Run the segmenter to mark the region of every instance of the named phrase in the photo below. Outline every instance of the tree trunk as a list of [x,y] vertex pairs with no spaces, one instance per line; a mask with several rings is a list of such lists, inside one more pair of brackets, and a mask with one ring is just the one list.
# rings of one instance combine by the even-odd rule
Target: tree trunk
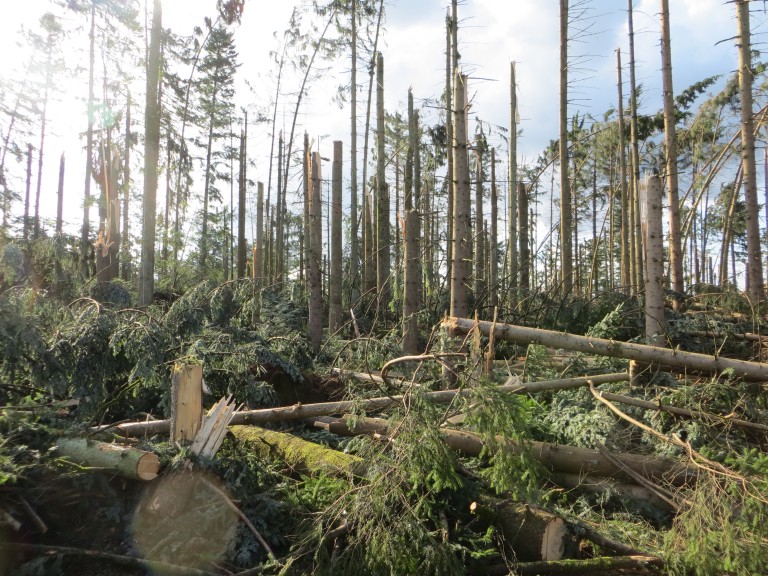
[[380,316],[384,318],[390,298],[391,247],[390,226],[390,205],[388,188],[385,177],[386,160],[385,155],[385,141],[386,137],[384,111],[384,64],[383,55],[378,52],[376,72],[377,76],[377,162],[376,185],[376,259],[377,281],[377,308]]
[[26,187],[24,209],[23,234],[23,238],[25,242],[30,238],[30,228],[31,224],[30,211],[30,202],[32,178],[32,159],[33,145],[28,143],[27,146],[27,159],[26,182]]
[[331,229],[329,295],[329,335],[333,335],[340,329],[342,323],[342,152],[342,141],[333,141],[332,190],[331,212],[332,218]]
[[519,228],[519,289],[521,297],[527,296],[530,291],[530,271],[532,266],[529,243],[529,232],[528,197],[526,185],[522,182],[518,182],[517,197],[518,195]]
[[643,277],[642,250],[642,236],[640,228],[639,199],[639,192],[640,182],[638,128],[637,101],[637,89],[635,77],[634,37],[633,14],[633,0],[628,0],[628,16],[630,65],[630,99],[631,123],[630,136],[631,158],[631,188],[630,209],[631,249],[632,265],[631,263],[633,291],[634,295],[644,283]]
[[88,123],[86,135],[86,163],[84,189],[83,220],[81,233],[80,266],[81,275],[85,280],[91,276],[90,265],[91,246],[89,241],[90,229],[89,216],[91,200],[90,190],[91,186],[93,145],[93,134],[94,84],[95,50],[95,29],[96,5],[94,2],[91,7],[91,23],[89,37],[90,46],[89,51],[88,115]]
[[620,184],[620,204],[621,222],[620,226],[621,246],[621,272],[620,282],[623,290],[630,293],[631,279],[630,275],[631,265],[630,249],[631,241],[629,213],[629,197],[627,187],[627,170],[624,115],[623,100],[623,90],[621,56],[621,51],[617,48],[616,53],[617,58],[618,118],[619,136]]
[[63,209],[64,187],[65,163],[65,155],[63,151],[60,160],[57,196],[57,208],[56,225],[55,229],[57,234],[62,234],[63,228]]
[[443,327],[454,333],[467,334],[477,326],[482,335],[488,336],[493,328],[495,338],[520,343],[541,345],[592,354],[635,360],[649,364],[652,368],[667,367],[717,375],[728,369],[732,369],[736,377],[752,381],[768,381],[768,364],[747,361],[651,346],[556,332],[552,331],[484,321],[477,323],[473,319],[449,317],[443,321]]
[[[302,253],[302,259],[303,265],[301,266],[308,285],[309,281],[309,273],[308,269],[310,254],[310,239],[311,235],[310,226],[310,213],[311,179],[310,175],[311,159],[311,154],[308,134],[305,130],[303,144],[303,156],[304,160],[302,168],[303,204],[304,213],[303,226],[304,249]],[[269,222],[269,218],[267,218],[267,223]]]
[[283,182],[282,178],[284,158],[283,159],[284,149],[283,133],[281,129],[279,136],[278,145],[278,177],[276,193],[276,233],[275,266],[275,281],[282,282],[284,270],[283,261],[284,231],[284,214],[281,208],[286,191],[283,187]]
[[[498,293],[500,289],[498,281],[498,191],[497,187],[495,165],[496,161],[495,148],[491,148],[491,204],[489,254],[489,281],[490,303],[493,308],[499,305]],[[516,238],[508,240],[511,243],[516,243]],[[517,283],[515,283],[515,291],[517,288]],[[514,203],[516,208],[517,202]],[[517,250],[515,252],[517,256]]]
[[258,182],[257,187],[256,228],[256,235],[253,245],[253,271],[252,269],[253,280],[254,309],[252,319],[254,327],[260,318],[261,304],[261,290],[263,286],[264,235],[264,186],[262,182]]
[[466,316],[469,310],[468,299],[468,290],[471,272],[470,248],[471,244],[471,223],[470,218],[471,206],[470,183],[469,177],[466,111],[467,77],[459,72],[457,67],[454,79],[454,137],[453,141],[454,169],[453,180],[455,189],[453,211],[453,247],[452,254],[453,260],[451,282],[450,307],[451,315],[457,315],[463,310]]
[[252,452],[263,459],[278,460],[284,462],[293,473],[315,475],[324,474],[350,476],[361,473],[366,463],[361,458],[308,441],[286,433],[264,429],[254,426],[235,425],[229,429],[239,443],[244,444]]
[[752,92],[751,39],[749,8],[749,0],[736,0],[739,50],[739,91],[741,107],[741,153],[745,187],[745,217],[747,240],[747,289],[751,301],[756,304],[764,299],[764,286],[759,225],[759,209],[757,196],[754,125]]
[[156,197],[158,181],[158,166],[160,131],[160,103],[158,99],[158,88],[160,77],[160,48],[162,28],[161,0],[154,0],[152,28],[150,39],[145,116],[145,135],[144,188],[141,269],[139,284],[139,306],[148,306],[152,302],[154,287],[156,220]]
[[247,178],[247,132],[248,118],[246,112],[245,117],[244,128],[241,135],[240,170],[238,182],[238,237],[237,260],[237,279],[244,279],[246,276],[246,200]]
[[33,238],[36,239],[40,236],[40,219],[39,214],[40,198],[42,187],[42,176],[44,157],[45,140],[47,117],[47,110],[52,72],[52,65],[51,65],[53,45],[53,40],[49,33],[48,42],[48,46],[46,62],[46,77],[45,81],[41,115],[40,145],[38,152],[38,166],[37,181],[35,199],[35,209]]
[[322,337],[323,317],[322,282],[321,275],[322,241],[321,177],[320,154],[314,151],[311,156],[310,179],[311,177],[309,208],[309,227],[310,231],[309,242],[308,272],[309,290],[309,306],[308,337],[312,351],[317,354],[320,349]]
[[661,179],[654,174],[648,180],[646,187],[645,210],[645,216],[644,220],[646,224],[645,237],[646,256],[645,261],[646,270],[645,279],[645,327],[646,341],[650,344],[657,346],[665,346],[667,327],[664,315],[664,279],[662,209],[662,199],[663,189]]
[[573,287],[573,270],[572,215],[571,210],[572,200],[568,172],[568,114],[567,110],[568,102],[568,0],[560,0],[560,117],[559,140],[560,175],[560,237],[561,259],[561,291],[563,295],[570,295]]
[[[131,127],[131,96],[129,91],[127,98],[125,128],[125,147],[123,163],[123,174],[122,191],[123,197],[122,216],[123,220],[121,234],[122,240],[121,245],[123,253],[121,257],[121,278],[126,281],[130,280],[131,265],[130,220],[130,190],[131,186],[130,165],[130,154],[132,146]],[[176,200],[177,212],[178,210],[178,195]]]
[[89,440],[82,438],[60,438],[57,442],[57,449],[60,454],[87,466],[115,473],[124,478],[135,480],[150,481],[157,477],[160,466],[160,461],[156,454],[128,447]]
[[484,201],[483,178],[483,138],[482,133],[477,135],[475,147],[476,173],[475,194],[474,265],[474,274],[473,291],[475,304],[475,308],[479,309],[481,305],[481,297],[485,290],[485,283],[484,220],[483,205]]
[[357,156],[357,32],[357,0],[351,0],[351,69],[350,92],[351,123],[350,138],[350,263],[349,271],[350,291],[350,301],[353,305],[358,300],[360,283],[359,272],[359,259],[358,191]]
[[515,62],[510,62],[510,122],[509,145],[509,171],[508,194],[508,262],[509,268],[507,274],[509,281],[509,289],[510,307],[516,301],[519,282],[520,266],[518,260],[518,236],[517,183],[517,109],[516,66]]
[[214,133],[214,125],[217,96],[217,87],[215,84],[213,88],[211,110],[209,121],[209,127],[207,139],[206,158],[204,172],[205,175],[203,197],[202,224],[200,238],[200,255],[199,262],[201,270],[205,272],[207,265],[208,241],[209,211],[209,206],[211,175],[212,167],[211,161],[212,157],[212,148]]
[[[665,129],[667,186],[669,210],[669,253],[671,276],[671,286],[673,290],[683,293],[685,288],[684,283],[682,241],[680,217],[680,205],[678,189],[678,168],[677,164],[678,152],[672,73],[671,42],[669,16],[669,0],[661,0],[661,42],[664,112],[664,125]],[[674,299],[674,306],[676,310],[679,306],[678,299]]]
[[448,9],[446,17],[446,61],[445,98],[447,167],[446,171],[447,189],[446,251],[446,275],[450,282],[453,276],[453,229],[455,184],[454,175],[454,113],[452,106],[454,95],[453,80],[456,63],[452,46],[452,39],[454,24],[454,19],[456,15],[456,2],[452,2],[453,15]]
[[409,129],[405,175],[404,220],[404,234],[405,238],[404,257],[405,266],[404,273],[403,330],[403,350],[405,354],[417,354],[419,350],[418,338],[417,315],[420,309],[421,279],[421,272],[419,242],[419,213],[414,207],[414,196],[415,190],[419,183],[414,177],[414,168],[419,153],[417,137],[417,120],[414,108],[412,90],[408,91],[408,125]]

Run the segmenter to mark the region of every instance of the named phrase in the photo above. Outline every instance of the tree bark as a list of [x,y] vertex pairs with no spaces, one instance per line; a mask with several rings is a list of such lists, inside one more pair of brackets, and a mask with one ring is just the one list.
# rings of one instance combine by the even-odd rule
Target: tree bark
[[623,290],[630,293],[631,279],[630,274],[631,266],[630,247],[631,239],[629,214],[630,210],[629,205],[630,200],[627,188],[627,168],[624,113],[623,100],[623,89],[621,55],[621,50],[616,50],[617,64],[618,114],[619,142],[620,173],[621,215],[621,273],[620,282]]
[[404,212],[405,216],[404,229],[405,244],[404,251],[404,285],[403,318],[403,350],[405,354],[417,354],[419,349],[418,336],[417,315],[420,308],[420,298],[421,288],[420,284],[421,274],[419,243],[419,229],[418,212],[414,207],[415,190],[418,185],[414,178],[414,168],[419,151],[417,137],[417,121],[413,103],[413,95],[410,89],[408,95],[408,129],[409,127],[405,180]]
[[756,304],[764,299],[764,285],[759,226],[759,209],[757,195],[753,106],[752,85],[753,74],[751,64],[751,38],[749,8],[750,4],[748,0],[736,0],[737,13],[739,52],[738,72],[741,109],[741,153],[745,187],[745,216],[747,239],[747,289],[751,301]]
[[351,119],[350,142],[350,263],[349,271],[350,289],[350,302],[354,304],[358,300],[360,285],[359,269],[360,265],[358,228],[358,181],[357,158],[357,35],[357,0],[351,0],[351,36],[350,40],[351,50],[350,110]]
[[160,104],[158,97],[162,19],[161,4],[160,0],[154,0],[153,17],[150,39],[145,116],[145,148],[143,218],[141,264],[141,272],[139,282],[139,306],[148,306],[152,301],[154,288],[156,220],[156,195],[157,191],[160,130]]
[[637,101],[637,89],[635,77],[634,38],[633,11],[633,0],[628,0],[628,15],[630,67],[630,123],[631,174],[630,220],[631,254],[632,263],[630,268],[632,277],[633,294],[636,294],[644,283],[643,274],[642,251],[642,239],[639,209],[639,192],[640,182]]
[[317,354],[320,349],[322,337],[323,317],[322,287],[321,270],[322,248],[321,170],[319,153],[313,152],[311,156],[311,165],[310,169],[311,181],[309,208],[310,219],[309,256],[308,261],[309,301],[308,337],[312,351]]
[[58,180],[57,199],[56,234],[61,234],[63,230],[63,209],[64,187],[65,163],[65,155],[63,151],[60,158],[59,176]]
[[237,259],[237,275],[238,279],[243,279],[246,275],[246,202],[247,180],[247,130],[248,120],[246,111],[244,124],[244,128],[241,134],[240,170],[238,192],[238,236]]
[[337,333],[342,324],[342,141],[333,141],[332,192],[331,213],[332,217],[331,230],[331,246],[329,288],[329,334]]
[[60,438],[57,442],[57,449],[59,453],[87,466],[114,472],[125,478],[136,480],[149,481],[157,477],[160,465],[160,461],[156,454],[129,447],[88,440],[83,438]]
[[[489,255],[489,273],[488,284],[490,295],[490,306],[495,308],[499,304],[498,293],[501,288],[498,281],[498,194],[495,165],[496,161],[495,148],[491,148],[491,201]],[[510,242],[516,242],[516,239],[510,239]],[[515,282],[515,291],[517,287]]]
[[568,93],[567,89],[568,85],[568,0],[560,0],[560,117],[559,140],[560,175],[560,236],[561,258],[561,291],[563,295],[570,295],[573,288],[573,251],[572,234],[573,230],[571,209],[572,201],[568,172]]
[[459,72],[457,67],[454,79],[454,136],[453,143],[454,165],[453,245],[452,256],[453,260],[451,282],[450,307],[451,315],[467,315],[469,311],[468,290],[471,273],[470,249],[471,243],[471,200],[469,174],[466,110],[467,77]]
[[518,190],[517,190],[519,214],[518,218],[519,224],[518,230],[519,234],[519,290],[521,296],[526,296],[530,291],[530,272],[532,267],[529,242],[529,227],[528,196],[526,184],[522,182],[518,182]]
[[390,225],[390,198],[385,176],[386,159],[385,154],[385,138],[386,140],[384,109],[384,62],[383,55],[379,52],[377,58],[376,74],[377,80],[377,136],[376,142],[377,150],[376,196],[376,232],[377,308],[380,316],[384,317],[390,298],[391,248]]
[[667,326],[664,314],[664,279],[662,209],[662,182],[658,176],[654,175],[648,179],[646,186],[645,211],[645,243],[646,253],[645,264],[646,268],[645,281],[645,334],[647,342],[655,346],[665,346]]
[[[671,42],[669,16],[669,0],[661,0],[661,44],[663,87],[665,137],[666,147],[666,176],[669,210],[669,253],[672,289],[683,294],[685,287],[684,282],[682,240],[680,216],[680,207],[678,187],[678,168],[677,163],[678,151],[675,112],[671,54]],[[678,300],[674,299],[675,310],[679,307]]]
[[[130,250],[131,246],[129,231],[130,231],[130,194],[131,184],[130,161],[132,144],[131,131],[131,112],[132,102],[130,92],[127,97],[126,109],[125,132],[124,138],[125,142],[125,147],[123,163],[123,173],[122,192],[123,196],[122,213],[121,247],[123,252],[120,259],[121,265],[121,278],[126,281],[130,280],[131,264],[131,254]],[[178,196],[176,199],[176,209],[178,212]],[[179,239],[173,238],[174,244]]]
[[31,223],[30,214],[30,202],[32,178],[32,160],[33,146],[29,142],[27,145],[27,159],[26,182],[26,187],[24,209],[23,234],[23,238],[25,242],[30,238],[30,227]]
[[510,305],[516,300],[519,281],[520,266],[518,260],[518,237],[517,164],[517,109],[516,66],[515,62],[510,62],[510,122],[509,145],[509,171],[508,194],[508,258],[509,268],[508,272]]
[[89,241],[90,229],[89,216],[91,200],[90,190],[91,186],[93,145],[94,105],[95,41],[95,30],[96,4],[92,2],[91,11],[91,23],[89,37],[89,72],[88,95],[88,123],[86,135],[86,163],[84,189],[83,220],[81,234],[80,261],[80,272],[84,280],[91,276],[90,265],[91,246]]
[[535,344],[592,354],[635,360],[648,364],[652,367],[668,367],[717,375],[727,369],[732,369],[735,376],[752,381],[768,381],[768,364],[747,361],[656,347],[647,345],[623,342],[499,323],[494,324],[486,320],[476,323],[474,319],[450,317],[443,320],[443,327],[456,334],[468,334],[476,325],[482,335],[488,336],[493,329],[495,338],[514,342]]
[[485,290],[485,266],[484,215],[483,206],[484,202],[483,169],[483,138],[482,133],[477,135],[475,143],[475,160],[476,164],[475,179],[475,217],[474,240],[474,274],[473,291],[476,310],[481,307],[481,297]]
[[253,246],[253,285],[254,307],[252,318],[252,324],[255,326],[260,318],[261,304],[261,290],[263,286],[264,233],[264,186],[262,182],[258,182],[257,186],[256,227],[256,235]]

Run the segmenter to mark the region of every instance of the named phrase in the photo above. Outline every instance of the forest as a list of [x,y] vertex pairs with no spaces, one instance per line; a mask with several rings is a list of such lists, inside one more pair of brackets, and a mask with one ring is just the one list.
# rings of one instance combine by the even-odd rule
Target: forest
[[[768,264],[768,61],[761,52],[764,2],[721,0],[733,22],[732,37],[711,40],[730,47],[731,68],[681,84],[672,56],[674,19],[689,15],[681,2],[642,1],[659,62],[639,64],[636,53],[638,1],[560,0],[545,10],[557,35],[557,105],[546,143],[532,160],[522,149],[531,123],[521,112],[518,54],[493,75],[504,83],[504,122],[480,105],[491,83],[462,52],[475,0],[442,0],[431,27],[440,32],[440,84],[433,93],[384,97],[401,69],[386,66],[391,0],[314,0],[291,6],[284,28],[267,39],[248,38],[243,22],[265,7],[252,0],[199,0],[207,14],[188,29],[173,29],[164,18],[180,5],[174,0],[40,0],[42,17],[16,30],[18,46],[0,78],[0,575],[291,575],[308,574],[753,576],[768,573],[768,305],[765,282]],[[609,110],[583,104],[584,46],[601,22],[620,15],[622,44],[599,57],[610,63]],[[309,120],[319,115],[336,131],[335,112],[344,113],[344,133],[318,133]],[[246,75],[255,48],[268,54],[269,70]]]

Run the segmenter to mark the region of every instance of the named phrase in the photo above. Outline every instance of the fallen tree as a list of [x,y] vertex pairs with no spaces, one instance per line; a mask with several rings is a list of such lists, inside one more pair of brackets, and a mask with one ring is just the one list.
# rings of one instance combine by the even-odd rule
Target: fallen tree
[[[535,441],[529,441],[527,446],[533,458],[542,464],[551,471],[566,473],[612,477],[621,473],[621,469],[597,450]],[[693,465],[680,463],[657,457],[623,453],[616,453],[612,455],[629,468],[645,476],[677,485],[685,484],[694,480],[698,471]],[[384,436],[390,436],[390,424],[387,420],[376,418],[355,418],[353,423],[349,417],[335,418],[326,416],[307,420],[307,423],[339,435],[377,434]],[[467,456],[479,456],[482,452],[484,445],[482,438],[471,432],[440,428],[441,433],[449,446]],[[520,452],[524,448],[508,440],[505,444],[507,448],[515,452]]]
[[591,354],[635,360],[653,368],[668,367],[717,375],[731,369],[736,376],[747,380],[768,382],[768,364],[721,357],[633,343],[624,342],[506,324],[455,317],[446,317],[441,325],[451,334],[466,334],[477,328],[482,335],[489,337],[492,331],[495,338],[524,344],[537,344]]
[[109,471],[114,472],[125,478],[136,480],[149,481],[157,477],[160,466],[160,461],[156,454],[130,447],[112,444],[81,438],[60,438],[57,442],[57,451],[62,455],[80,464]]
[[[235,412],[232,417],[231,424],[261,424],[303,419],[349,412],[357,408],[370,412],[384,410],[403,403],[408,395],[394,395],[355,401],[343,401],[306,404],[297,404],[289,406]],[[502,392],[517,393],[570,388],[584,386],[591,381],[597,385],[612,382],[625,381],[629,378],[626,373],[612,374],[546,381],[522,385],[516,382],[503,385],[498,388]],[[151,420],[142,422],[127,422],[101,426],[94,428],[93,432],[102,432],[110,429],[126,436],[168,434],[170,430],[170,420]],[[470,389],[454,389],[424,393],[425,397],[436,403],[451,403],[458,395],[465,396],[471,394]]]

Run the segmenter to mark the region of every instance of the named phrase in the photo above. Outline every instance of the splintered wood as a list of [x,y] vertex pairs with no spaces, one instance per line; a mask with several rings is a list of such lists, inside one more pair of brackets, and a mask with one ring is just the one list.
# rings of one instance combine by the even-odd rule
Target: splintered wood
[[198,364],[175,365],[172,379],[171,402],[171,440],[183,443],[188,443],[192,441],[200,428],[202,412],[202,390],[203,378],[202,365]]
[[191,450],[194,454],[207,458],[211,458],[215,455],[222,443],[236,409],[235,405],[232,401],[232,394],[227,398],[222,397],[209,411],[205,417],[201,426],[195,437]]

